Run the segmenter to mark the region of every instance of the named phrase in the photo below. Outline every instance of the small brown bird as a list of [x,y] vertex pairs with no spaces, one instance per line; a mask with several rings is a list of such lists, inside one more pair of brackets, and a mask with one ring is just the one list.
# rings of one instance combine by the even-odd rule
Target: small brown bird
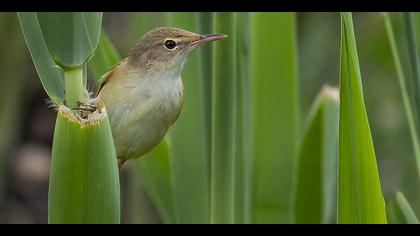
[[183,86],[181,78],[181,72],[191,52],[200,45],[212,41],[225,38],[224,34],[216,34],[202,35],[177,28],[167,27],[161,27],[149,31],[139,40],[131,51],[128,57],[122,60],[103,76],[100,81],[100,86],[95,99],[100,99],[105,105],[109,118],[120,168],[126,160],[139,157],[153,149],[163,138],[171,125],[175,122],[179,115],[183,105]]

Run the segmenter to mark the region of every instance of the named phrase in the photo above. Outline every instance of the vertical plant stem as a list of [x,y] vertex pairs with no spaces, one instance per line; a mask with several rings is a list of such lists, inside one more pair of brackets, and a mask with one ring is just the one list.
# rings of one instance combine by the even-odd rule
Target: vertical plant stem
[[235,90],[236,68],[236,31],[235,27],[236,23],[236,13],[214,13],[214,19],[213,32],[222,33],[228,35],[228,38],[214,45],[213,50],[213,83],[212,126],[212,151],[211,155],[212,159],[211,176],[211,223],[233,223],[234,217],[234,170],[235,148]]
[[250,197],[251,193],[251,171],[250,128],[250,84],[249,41],[250,36],[249,25],[249,13],[238,13],[237,18],[237,56],[236,105],[236,145],[235,168],[235,223],[250,223],[250,211],[251,201]]
[[78,106],[78,102],[83,103],[87,101],[88,95],[87,97],[87,92],[83,82],[83,66],[81,67],[75,68],[68,70],[67,69],[64,73],[65,87],[65,91],[66,105],[71,108],[76,107]]
[[410,12],[403,13],[406,28],[407,38],[408,49],[409,53],[412,72],[413,80],[414,99],[415,101],[417,117],[417,122],[419,121],[420,117],[419,118],[420,112],[420,68],[417,48],[416,41],[416,35],[414,22],[412,13]]
[[[203,99],[204,121],[205,143],[205,154],[208,161],[208,165],[209,169],[208,174],[208,179],[210,179],[210,170],[211,162],[210,164],[211,142],[211,126],[212,92],[212,52],[213,44],[209,44],[204,47],[199,48],[199,60],[200,86],[202,91]],[[197,13],[198,23],[198,32],[202,34],[208,34],[212,32],[213,22],[213,13],[209,12],[201,12]]]
[[290,197],[294,162],[296,154],[297,136],[299,121],[298,98],[298,87],[296,41],[296,28],[295,13],[267,13],[250,13],[251,35],[250,53],[251,67],[251,88],[252,94],[251,107],[252,115],[251,119],[252,155],[252,223],[290,223]]
[[415,120],[412,110],[405,81],[406,81],[402,68],[401,61],[398,52],[395,38],[391,21],[388,13],[384,13],[385,25],[393,57],[397,73],[398,80],[399,82],[407,119],[411,136],[412,143],[414,150],[417,166],[417,171],[420,179],[420,151],[419,142]]

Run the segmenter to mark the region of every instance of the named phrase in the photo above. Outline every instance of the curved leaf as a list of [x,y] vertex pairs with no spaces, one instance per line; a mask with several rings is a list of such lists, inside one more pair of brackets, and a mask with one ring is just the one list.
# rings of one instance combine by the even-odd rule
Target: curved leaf
[[64,100],[64,76],[62,71],[53,61],[50,56],[48,49],[46,45],[39,25],[36,13],[32,12],[28,12],[26,13],[17,13],[18,15],[23,34],[39,77],[46,92],[51,99],[57,104],[62,104]]
[[334,193],[336,182],[336,165],[337,149],[338,129],[339,95],[338,89],[325,86],[318,96],[312,106],[306,125],[305,131],[300,145],[295,174],[296,178],[295,188],[293,200],[295,223],[310,223],[312,224],[327,223],[332,214]]

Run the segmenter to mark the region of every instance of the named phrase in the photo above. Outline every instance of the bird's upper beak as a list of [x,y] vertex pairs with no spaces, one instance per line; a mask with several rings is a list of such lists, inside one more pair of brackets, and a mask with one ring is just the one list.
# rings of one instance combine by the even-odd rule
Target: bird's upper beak
[[202,35],[198,40],[194,41],[188,45],[192,46],[194,45],[196,46],[201,45],[205,43],[217,40],[222,39],[227,37],[227,35],[221,34],[209,34],[205,35]]

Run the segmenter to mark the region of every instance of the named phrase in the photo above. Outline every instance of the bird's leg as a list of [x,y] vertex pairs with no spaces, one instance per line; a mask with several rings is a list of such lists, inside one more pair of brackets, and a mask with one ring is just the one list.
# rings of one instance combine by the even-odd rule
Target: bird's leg
[[96,99],[93,99],[86,103],[82,103],[78,102],[76,107],[70,109],[78,113],[81,118],[86,119],[87,119],[88,115],[89,114],[93,113],[97,110],[101,111],[100,110]]
[[95,107],[88,106],[85,104],[78,103],[78,107],[72,108],[70,108],[74,111],[78,113],[78,114],[81,118],[86,119],[88,118],[88,114],[90,114],[94,112],[96,110]]

